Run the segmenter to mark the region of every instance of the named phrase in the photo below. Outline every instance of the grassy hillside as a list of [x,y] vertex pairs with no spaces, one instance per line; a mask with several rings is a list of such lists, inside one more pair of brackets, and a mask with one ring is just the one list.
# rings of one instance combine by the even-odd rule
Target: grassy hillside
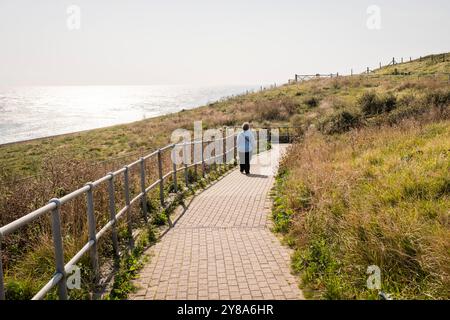
[[450,297],[450,231],[449,227],[450,189],[450,120],[424,123],[412,121],[395,127],[387,126],[368,128],[330,137],[316,132],[310,132],[303,142],[294,146],[284,160],[278,182],[278,193],[274,213],[278,228],[287,234],[287,240],[297,250],[292,262],[295,271],[299,273],[307,293],[313,297],[334,299],[377,298],[378,291],[366,289],[367,267],[374,264],[381,268],[382,290],[397,298],[432,299]]
[[374,71],[376,74],[385,75],[406,74],[419,75],[428,75],[432,74],[443,73],[450,74],[450,66],[448,62],[450,58],[448,53],[446,54],[430,55],[415,60],[388,66]]
[[[295,269],[302,274],[303,286],[312,290],[311,296],[330,298],[373,298],[377,293],[366,291],[362,285],[367,264],[378,264],[383,271],[383,288],[399,297],[414,298],[448,297],[449,227],[448,223],[449,121],[450,90],[447,77],[419,76],[413,72],[391,76],[390,66],[372,75],[310,80],[233,98],[195,109],[124,125],[26,142],[0,146],[0,226],[5,224],[47,203],[49,199],[61,196],[135,159],[144,153],[166,144],[173,130],[179,128],[192,129],[193,121],[202,120],[205,127],[239,125],[244,121],[251,121],[256,126],[274,126],[285,123],[295,126],[300,139],[285,159],[279,179],[274,216],[277,230],[285,234],[288,243],[297,249],[293,261]],[[18,291],[30,290],[52,273],[51,235],[48,220],[42,219],[31,226],[4,240],[2,249],[3,257],[12,286],[19,282]],[[82,199],[64,207],[62,220],[66,254],[74,253],[86,239],[86,231],[85,205]],[[424,60],[395,66],[426,74],[449,69],[450,63],[434,60],[429,64]],[[97,190],[95,207],[99,226],[107,220],[108,204],[105,190]],[[156,178],[155,163],[148,163],[148,184]],[[133,195],[139,190],[139,176],[132,173],[131,184]],[[112,248],[104,248],[102,254],[109,255]],[[152,202],[148,205],[155,211],[158,205]],[[118,181],[117,190],[121,190],[123,181]],[[133,214],[140,214],[137,206]],[[27,279],[23,289],[22,278]]]
[[[283,233],[287,243],[295,249],[291,265],[298,274],[307,297],[331,299],[377,299],[379,291],[366,288],[367,268],[373,264],[381,269],[381,290],[398,299],[450,299],[450,120],[450,86],[445,80],[437,82],[438,77],[422,78],[407,76],[373,78],[371,82],[364,82],[364,86],[373,87],[363,92],[352,89],[354,80],[341,80],[341,86],[332,97],[333,107],[327,112],[311,112],[297,120],[302,124],[310,118],[303,130],[304,135],[290,150],[282,163],[277,181],[273,214],[276,231]],[[448,70],[449,62],[427,65],[423,60],[408,64],[409,70],[431,74],[434,70]],[[328,86],[329,81],[321,81],[316,85]],[[344,94],[352,90],[354,94]]]

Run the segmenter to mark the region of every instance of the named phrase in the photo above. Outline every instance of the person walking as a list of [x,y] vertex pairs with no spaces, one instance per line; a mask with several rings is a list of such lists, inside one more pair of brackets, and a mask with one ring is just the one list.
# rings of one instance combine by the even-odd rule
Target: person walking
[[239,155],[240,172],[249,175],[250,173],[250,166],[251,156],[254,149],[256,145],[255,139],[253,133],[250,129],[250,124],[247,122],[245,122],[242,127],[243,131],[238,135],[237,140],[237,147]]

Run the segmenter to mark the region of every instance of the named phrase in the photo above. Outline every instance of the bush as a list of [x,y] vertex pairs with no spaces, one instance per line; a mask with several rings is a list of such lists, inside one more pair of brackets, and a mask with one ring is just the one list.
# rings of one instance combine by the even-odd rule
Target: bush
[[426,98],[425,98],[428,104],[436,108],[438,108],[441,113],[450,105],[450,90],[446,89],[448,90],[438,90],[427,93]]
[[284,116],[283,118],[280,108],[279,104],[268,102],[262,102],[258,104],[257,113],[258,111],[258,118],[263,121],[265,120],[269,121],[274,120],[283,120]]
[[343,133],[361,125],[362,124],[361,115],[355,112],[347,111],[348,110],[343,110],[335,113],[323,121],[320,126],[321,131],[327,134]]
[[280,120],[280,121],[287,120],[291,116],[297,112],[298,107],[298,103],[294,100],[286,97],[279,100],[267,101],[257,101],[256,106],[257,119],[261,121],[267,121]]
[[318,106],[320,101],[319,100],[318,98],[313,96],[313,97],[308,98],[304,100],[304,102],[308,107],[313,108],[317,107]]
[[166,225],[168,221],[166,214],[163,212],[155,214],[153,222],[154,225],[159,226]]
[[298,105],[296,102],[291,99],[285,98],[281,101],[281,102],[284,109],[289,116],[291,116],[297,113]]
[[382,96],[377,95],[375,92],[366,92],[359,98],[358,103],[364,115],[369,116],[376,115],[392,111],[396,107],[397,103],[397,98],[391,93],[386,94]]
[[396,108],[397,103],[397,99],[395,95],[391,93],[388,93],[381,98],[382,102],[384,109],[383,107],[383,112],[389,112]]

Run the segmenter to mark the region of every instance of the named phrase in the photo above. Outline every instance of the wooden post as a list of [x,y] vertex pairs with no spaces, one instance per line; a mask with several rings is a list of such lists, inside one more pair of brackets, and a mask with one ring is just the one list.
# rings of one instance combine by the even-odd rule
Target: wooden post
[[351,69],[351,76],[353,76],[353,69]]
[[395,57],[393,57],[392,64],[395,65],[396,64],[395,59]]
[[367,68],[367,74],[371,73],[370,72],[370,70],[368,66]]
[[402,64],[404,61],[402,56],[401,61]]
[[380,61],[379,66],[380,70],[382,67],[382,63]]

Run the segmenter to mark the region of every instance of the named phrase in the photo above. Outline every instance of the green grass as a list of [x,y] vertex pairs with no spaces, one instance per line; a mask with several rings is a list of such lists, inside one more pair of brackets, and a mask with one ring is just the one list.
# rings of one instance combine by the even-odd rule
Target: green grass
[[450,53],[430,55],[411,61],[412,62],[404,60],[404,63],[399,63],[395,65],[391,65],[387,67],[383,67],[380,69],[375,70],[375,74],[386,75],[411,74],[414,75],[427,75],[441,73],[450,73]]
[[[276,227],[283,231],[296,251],[292,261],[294,270],[299,273],[303,286],[311,297],[329,299],[372,299],[377,297],[377,291],[367,289],[365,283],[367,266],[378,265],[382,271],[382,290],[391,294],[398,299],[450,299],[450,239],[448,224],[450,203],[450,121],[430,123],[411,122],[397,127],[368,128],[330,137],[317,133],[313,134],[301,144],[295,145],[284,160],[282,167],[286,173],[279,177],[273,214]],[[312,155],[315,160],[312,164],[307,158]],[[289,219],[278,219],[280,215]]]

